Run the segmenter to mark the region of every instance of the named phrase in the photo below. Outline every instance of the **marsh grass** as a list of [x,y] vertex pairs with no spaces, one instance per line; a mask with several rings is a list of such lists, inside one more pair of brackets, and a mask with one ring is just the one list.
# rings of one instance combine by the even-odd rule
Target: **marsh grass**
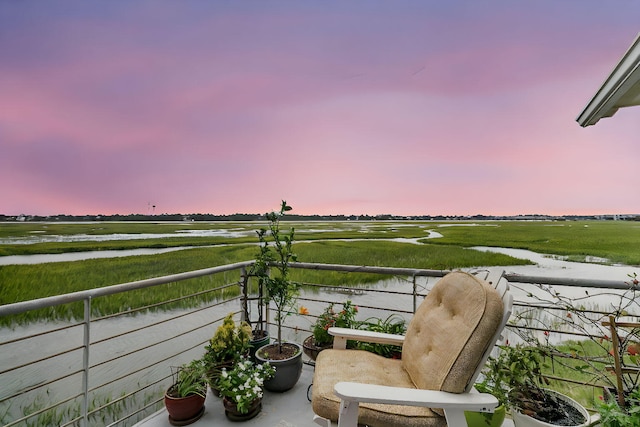
[[[526,264],[530,262],[500,254],[476,251],[466,248],[477,245],[522,248],[580,259],[592,255],[630,264],[640,264],[640,223],[627,221],[539,222],[497,221],[478,222],[473,226],[460,222],[448,222],[446,227],[439,227],[441,223],[413,221],[389,222],[299,222],[287,224],[295,227],[300,242],[293,245],[300,261],[338,264],[440,269]],[[182,237],[99,242],[45,243],[26,245],[0,245],[0,254],[17,253],[59,253],[72,251],[213,245],[148,256],[137,256],[45,264],[0,266],[0,305],[133,281],[253,259],[257,253],[255,236],[236,238],[210,237]],[[25,236],[40,232],[55,234],[163,233],[199,229],[218,229],[246,231],[249,236],[260,224],[248,222],[190,223],[125,223],[36,223],[4,224],[0,229],[0,236]],[[97,299],[93,305],[94,314],[102,315],[158,303],[159,293],[166,299],[199,292],[221,285],[224,276],[202,278],[145,290]],[[353,286],[375,282],[381,279],[380,275],[294,270],[292,279],[303,282]],[[64,307],[26,314],[20,321],[77,317],[80,307]],[[422,245],[371,239],[414,238],[425,237],[430,229],[442,233],[442,238],[422,240]],[[203,294],[202,300],[218,297],[214,294]],[[1,319],[2,324],[16,320]]]
[[[80,421],[71,421],[78,418],[81,412],[81,405],[80,398],[76,398],[70,401],[54,407],[49,407],[48,396],[40,395],[30,402],[18,408],[23,416],[32,416],[23,424],[27,427],[58,426],[63,425],[80,426]],[[164,391],[159,389],[155,391],[145,393],[141,398],[142,402],[137,401],[141,399],[136,395],[122,396],[115,398],[110,395],[94,395],[89,403],[89,425],[99,426],[110,425],[127,425],[127,423],[112,424],[124,415],[140,407],[140,403],[147,404],[157,400],[157,396]],[[133,422],[139,421],[161,407],[163,403],[159,402],[157,404],[135,415]],[[0,422],[4,423],[8,417],[8,407],[4,413],[0,415]]]
[[[231,245],[216,247],[188,249],[164,254],[29,265],[0,266],[0,304],[7,304],[101,287],[254,259],[257,252],[256,245]],[[524,264],[528,262],[499,254],[481,252],[452,246],[416,245],[384,241],[368,242],[322,241],[310,243],[299,243],[293,246],[299,259],[308,262],[331,263],[358,265],[446,269],[480,266]],[[99,316],[152,305],[166,300],[205,291],[238,280],[240,275],[229,274],[209,276],[95,299],[92,303],[92,315]],[[351,274],[293,269],[292,278],[300,282],[350,286],[375,282],[381,279],[380,275]],[[22,323],[42,319],[78,319],[82,317],[82,304],[74,303],[52,308],[28,312],[16,317],[0,319],[0,324]],[[204,293],[197,298],[176,303],[164,308],[188,307],[220,297],[220,292]],[[226,296],[234,295],[238,288],[228,288]]]
[[[29,265],[12,265],[0,267],[0,305],[97,288],[231,263],[252,258],[255,246],[229,246],[227,247],[188,249],[171,253],[149,256],[141,256]],[[92,316],[102,316],[156,304],[163,301],[181,298],[182,296],[207,291],[225,284],[239,280],[239,275],[221,275],[208,276],[97,298],[92,301]],[[0,318],[0,324],[6,325],[16,322],[21,323],[43,319],[55,320],[64,319],[82,319],[83,303],[74,303],[24,313],[20,315]],[[221,297],[221,291],[201,294],[198,298],[183,301],[164,306],[165,310],[169,308],[192,306]],[[226,288],[226,296],[239,294],[239,288]]]
[[481,223],[477,226],[452,226],[436,230],[443,234],[443,238],[428,240],[431,244],[463,246],[465,247],[482,246],[507,247],[532,250],[539,253],[566,256],[575,261],[584,261],[587,256],[595,256],[607,259],[614,263],[621,263],[629,265],[640,265],[640,223],[635,221],[597,221],[527,222],[506,221]]
[[[593,408],[603,394],[602,387],[607,385],[597,378],[604,374],[607,361],[606,348],[590,340],[568,340],[554,346],[557,352],[564,354],[563,356],[546,357],[543,364],[543,371],[546,375],[562,378],[567,378],[577,383],[562,381],[552,381],[553,389],[570,396],[588,408]],[[593,368],[585,369],[585,363],[581,358],[591,358]],[[578,351],[580,357],[570,356]],[[599,369],[599,373],[594,373],[592,369]],[[611,382],[616,379],[611,375]],[[582,382],[589,385],[576,384]]]

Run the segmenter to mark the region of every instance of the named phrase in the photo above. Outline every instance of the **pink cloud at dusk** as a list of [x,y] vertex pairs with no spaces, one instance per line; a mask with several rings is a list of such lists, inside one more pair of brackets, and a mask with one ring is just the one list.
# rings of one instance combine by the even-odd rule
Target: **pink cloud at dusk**
[[146,213],[151,202],[159,213],[255,213],[275,209],[284,198],[301,214],[328,214],[469,215],[640,213],[635,173],[640,155],[640,109],[625,109],[589,128],[581,129],[574,120],[636,35],[640,6],[632,2],[609,4],[593,0],[519,2],[419,1],[290,2],[286,1],[209,2],[121,1],[94,3],[70,1],[0,2],[0,214],[83,214]]

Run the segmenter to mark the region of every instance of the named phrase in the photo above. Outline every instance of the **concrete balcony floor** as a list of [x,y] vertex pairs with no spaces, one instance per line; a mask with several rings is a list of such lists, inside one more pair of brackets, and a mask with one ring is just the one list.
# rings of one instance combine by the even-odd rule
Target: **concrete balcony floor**
[[[244,426],[279,427],[319,427],[313,421],[313,413],[310,401],[307,398],[307,391],[312,382],[313,374],[313,366],[305,364],[300,379],[294,388],[284,393],[273,393],[265,390],[262,410],[254,419],[240,423],[231,421],[226,418],[220,398],[216,397],[209,392],[205,404],[205,412],[202,418],[193,424],[194,427],[202,426],[231,427],[238,427],[239,423]],[[166,410],[162,409],[144,420],[135,425],[135,427],[171,427]],[[513,427],[512,420],[507,419],[502,427]]]
[[[313,413],[310,402],[307,398],[307,389],[311,385],[313,376],[313,366],[305,364],[300,379],[293,389],[283,393],[273,393],[265,390],[261,412],[253,419],[239,423],[230,421],[226,418],[221,400],[209,392],[205,404],[205,414],[192,426],[232,426],[236,427],[240,424],[247,426],[282,427],[319,427],[313,421]],[[134,426],[138,427],[171,427],[166,410],[162,409]]]

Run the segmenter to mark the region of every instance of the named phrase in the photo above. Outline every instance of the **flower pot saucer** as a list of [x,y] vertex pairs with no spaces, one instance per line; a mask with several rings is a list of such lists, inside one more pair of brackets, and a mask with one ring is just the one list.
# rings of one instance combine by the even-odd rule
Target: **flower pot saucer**
[[201,410],[193,417],[189,419],[183,420],[175,420],[170,416],[168,416],[169,422],[172,426],[183,426],[191,424],[200,419],[203,415],[205,411],[205,407],[203,406]]

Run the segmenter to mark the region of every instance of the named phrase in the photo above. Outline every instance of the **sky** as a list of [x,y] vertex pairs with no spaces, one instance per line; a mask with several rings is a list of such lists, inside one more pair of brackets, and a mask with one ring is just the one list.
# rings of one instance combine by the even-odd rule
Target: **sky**
[[492,215],[544,214],[557,215],[639,213],[640,107],[626,108],[588,128],[581,128],[575,120],[639,32],[640,2],[590,0],[356,1],[228,1],[204,0],[22,1],[0,0],[0,215],[196,213],[262,213],[277,209],[284,198],[297,214]]

